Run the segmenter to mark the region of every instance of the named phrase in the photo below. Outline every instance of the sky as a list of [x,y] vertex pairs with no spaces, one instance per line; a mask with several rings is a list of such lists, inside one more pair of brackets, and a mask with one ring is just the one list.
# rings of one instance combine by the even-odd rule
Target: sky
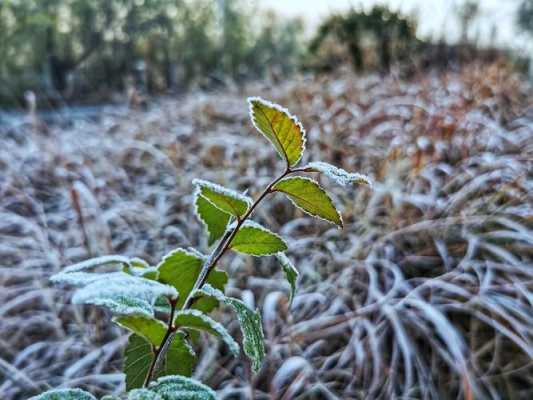
[[[313,28],[320,22],[321,18],[333,12],[348,9],[352,6],[357,7],[371,8],[374,4],[387,4],[393,9],[408,14],[418,15],[419,27],[418,36],[425,38],[440,38],[444,34],[447,39],[452,42],[458,39],[460,35],[460,26],[457,20],[456,11],[465,0],[258,0],[261,8],[272,8],[282,15],[303,17],[309,28]],[[481,10],[480,15],[470,32],[471,37],[478,36],[481,43],[488,43],[495,28],[496,43],[504,44],[513,48],[522,48],[529,44],[525,36],[516,31],[514,24],[514,17],[521,0],[479,0]]]

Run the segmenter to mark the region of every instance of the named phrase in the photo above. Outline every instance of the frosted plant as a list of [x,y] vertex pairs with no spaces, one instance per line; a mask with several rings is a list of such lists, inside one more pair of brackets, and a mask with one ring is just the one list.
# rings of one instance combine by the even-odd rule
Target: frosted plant
[[[342,218],[329,195],[315,180],[300,175],[314,172],[323,173],[343,186],[350,184],[370,184],[370,180],[362,175],[348,172],[323,162],[315,162],[303,167],[296,167],[305,151],[306,134],[302,124],[284,108],[256,97],[248,99],[253,126],[269,140],[285,163],[284,171],[268,185],[255,200],[238,192],[204,180],[195,179],[194,211],[208,233],[208,245],[214,248],[208,256],[194,249],[179,248],[171,251],[154,267],[143,260],[118,256],[106,256],[88,260],[66,268],[51,278],[53,282],[66,284],[77,287],[73,297],[73,303],[97,305],[108,308],[114,315],[113,322],[130,331],[123,369],[126,376],[126,399],[215,399],[215,393],[203,384],[189,378],[193,371],[196,355],[190,341],[197,331],[206,332],[222,339],[231,354],[238,355],[240,351],[239,345],[222,325],[208,315],[221,304],[226,304],[234,310],[241,327],[244,352],[250,360],[253,372],[259,372],[265,355],[263,330],[260,313],[250,308],[240,300],[226,296],[224,292],[228,277],[218,264],[223,254],[230,250],[259,257],[274,256],[279,262],[290,285],[290,302],[295,294],[298,271],[285,253],[288,249],[285,239],[249,218],[257,207],[268,195],[278,192],[287,196],[296,207],[311,215],[342,227]],[[35,398],[41,400],[94,399],[92,395],[83,391],[61,389],[45,393]],[[115,266],[115,270],[109,271],[109,266]],[[104,265],[105,271],[97,272]]]

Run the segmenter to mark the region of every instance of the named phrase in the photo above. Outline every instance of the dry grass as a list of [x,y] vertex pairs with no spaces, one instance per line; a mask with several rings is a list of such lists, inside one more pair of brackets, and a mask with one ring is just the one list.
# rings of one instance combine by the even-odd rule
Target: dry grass
[[[221,265],[232,275],[230,293],[262,308],[268,353],[268,360],[259,374],[252,378],[243,361],[231,358],[219,343],[197,348],[201,359],[195,375],[218,390],[222,399],[387,399],[394,398],[429,399],[531,399],[533,395],[533,121],[531,88],[500,64],[487,67],[472,66],[460,74],[430,75],[405,83],[392,78],[341,76],[297,80],[272,89],[258,85],[243,93],[197,94],[178,100],[163,100],[149,112],[107,110],[100,120],[53,127],[46,137],[28,125],[0,128],[0,392],[0,399],[21,399],[49,387],[82,386],[98,394],[121,391],[123,376],[118,373],[126,334],[109,324],[109,316],[99,310],[70,306],[67,292],[49,284],[47,278],[67,264],[100,254],[117,253],[142,257],[152,262],[176,246],[198,246],[205,251],[205,241],[191,208],[191,180],[198,176],[242,190],[252,185],[254,195],[281,166],[272,150],[247,122],[245,95],[255,94],[277,101],[301,117],[309,135],[308,160],[322,160],[375,176],[375,189],[356,188],[346,193],[323,179],[342,208],[347,228],[341,231],[302,215],[280,196],[273,197],[255,216],[290,240],[291,254],[303,276],[291,311],[287,307],[287,287],[274,260],[226,256]],[[225,312],[218,317],[237,334],[234,318]]]

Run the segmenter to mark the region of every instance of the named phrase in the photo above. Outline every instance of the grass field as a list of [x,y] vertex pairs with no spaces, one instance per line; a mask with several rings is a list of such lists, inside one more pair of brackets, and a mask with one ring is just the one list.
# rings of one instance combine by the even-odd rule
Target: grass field
[[[307,161],[322,160],[372,176],[375,186],[338,190],[332,182],[319,178],[331,189],[343,212],[344,230],[310,219],[278,196],[272,197],[254,216],[285,236],[301,277],[294,305],[288,309],[288,287],[275,260],[231,255],[223,257],[220,267],[231,275],[229,293],[261,308],[268,356],[260,373],[252,377],[246,360],[231,357],[224,346],[211,338],[211,346],[197,347],[200,360],[194,376],[216,389],[221,399],[532,399],[533,387],[533,97],[530,85],[503,65],[470,66],[457,73],[430,73],[409,81],[377,76],[356,76],[347,72],[332,76],[299,78],[279,85],[253,84],[240,92],[194,93],[178,99],[154,100],[147,111],[103,108],[100,117],[47,126],[35,121],[0,128],[0,399],[24,399],[47,388],[79,386],[99,395],[123,391],[123,376],[119,371],[127,333],[108,323],[109,316],[99,309],[70,305],[68,290],[50,284],[47,278],[68,264],[101,254],[126,254],[153,262],[175,247],[197,246],[207,252],[201,225],[192,211],[192,178],[203,178],[240,190],[251,187],[254,196],[283,166],[281,161],[248,121],[246,96],[259,95],[287,107],[301,119],[308,132]],[[216,317],[238,337],[238,327],[229,312]]]

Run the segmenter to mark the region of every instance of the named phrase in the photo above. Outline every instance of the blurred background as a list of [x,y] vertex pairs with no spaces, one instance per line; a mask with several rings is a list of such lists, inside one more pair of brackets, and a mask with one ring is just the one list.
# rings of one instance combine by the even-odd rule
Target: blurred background
[[[216,389],[221,399],[533,399],[533,122],[533,0],[263,0],[1,0],[0,15],[0,399],[20,400],[54,387],[84,387],[99,396],[124,391],[124,377],[120,372],[127,335],[100,309],[70,305],[70,290],[49,284],[48,277],[67,265],[98,255],[117,254],[143,258],[153,265],[172,248],[192,246],[209,253],[204,233],[192,210],[192,178],[203,178],[255,195],[281,168],[273,150],[252,127],[247,112],[246,96],[260,96],[289,108],[302,122],[308,133],[308,150],[302,162],[321,160],[372,176],[374,187],[336,188],[333,183],[319,177],[342,209],[346,227],[341,231],[306,216],[279,197],[271,197],[254,216],[289,240],[290,254],[300,272],[299,289],[291,308],[287,301],[288,288],[275,260],[226,255],[219,266],[230,273],[229,293],[262,310],[268,355],[260,374],[252,376],[244,359],[235,359],[215,339],[195,348],[200,362],[194,376]],[[222,311],[216,317],[238,337],[232,314]]]
[[39,105],[47,108],[70,104],[95,104],[117,100],[117,96],[135,90],[151,95],[177,93],[198,88],[206,89],[240,84],[256,79],[283,79],[300,72],[330,70],[345,62],[358,71],[398,72],[412,74],[431,67],[446,68],[478,60],[489,62],[503,58],[526,72],[531,55],[532,13],[530,2],[517,0],[502,2],[496,0],[472,1],[349,1],[345,0],[281,1],[208,0],[188,1],[166,0],[108,1],[66,0],[26,1],[4,0],[0,8],[1,50],[0,71],[0,105],[4,108],[25,107],[27,90],[36,94]]

